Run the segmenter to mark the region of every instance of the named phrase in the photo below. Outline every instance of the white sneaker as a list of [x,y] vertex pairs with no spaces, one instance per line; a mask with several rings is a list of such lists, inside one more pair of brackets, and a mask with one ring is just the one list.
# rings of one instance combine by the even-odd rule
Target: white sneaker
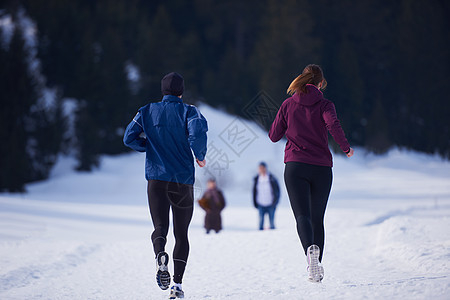
[[168,267],[169,257],[167,253],[165,252],[159,252],[156,258],[157,270],[156,278],[158,286],[163,290],[165,290],[169,288],[170,284],[170,275],[168,271]]
[[174,285],[173,287],[172,285],[170,292],[169,299],[184,298],[184,293],[181,288],[177,287],[179,286]]
[[308,280],[312,282],[321,282],[324,276],[324,271],[323,267],[319,265],[320,248],[316,245],[311,245],[307,250],[307,259],[308,267],[307,269],[309,273]]

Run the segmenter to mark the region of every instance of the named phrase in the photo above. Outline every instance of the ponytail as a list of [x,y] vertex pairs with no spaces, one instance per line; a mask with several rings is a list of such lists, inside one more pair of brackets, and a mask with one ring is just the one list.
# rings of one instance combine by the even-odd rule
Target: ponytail
[[307,93],[306,89],[306,85],[312,83],[313,79],[313,74],[308,72],[309,73],[303,73],[293,80],[290,85],[286,92],[291,95],[292,95],[296,92],[298,92]]
[[295,93],[307,93],[306,86],[308,84],[312,84],[316,86],[320,83],[322,83],[321,89],[324,89],[326,87],[327,83],[323,75],[322,69],[318,65],[310,64],[303,70],[302,74],[297,77],[292,81],[287,90],[288,94],[292,95]]

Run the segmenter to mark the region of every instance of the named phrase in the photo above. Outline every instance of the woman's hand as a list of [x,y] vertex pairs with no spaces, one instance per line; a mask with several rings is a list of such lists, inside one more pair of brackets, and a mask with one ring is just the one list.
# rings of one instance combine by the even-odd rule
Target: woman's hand
[[353,148],[350,147],[350,149],[348,153],[347,154],[346,153],[347,157],[352,157],[354,155],[354,151]]
[[205,158],[203,161],[199,161],[197,158],[196,161],[199,166],[200,167],[204,167],[206,163],[206,162]]

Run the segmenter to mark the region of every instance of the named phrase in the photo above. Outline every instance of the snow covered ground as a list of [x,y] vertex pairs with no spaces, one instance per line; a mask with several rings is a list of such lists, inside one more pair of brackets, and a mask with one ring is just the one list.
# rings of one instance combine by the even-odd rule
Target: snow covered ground
[[[450,163],[435,157],[395,149],[383,156],[375,156],[358,149],[352,159],[335,155],[334,182],[326,217],[326,241],[324,258],[325,278],[321,284],[307,282],[306,263],[295,229],[294,221],[284,187],[281,202],[276,214],[276,230],[257,231],[257,213],[251,204],[251,179],[256,173],[258,161],[264,160],[283,186],[283,143],[273,144],[256,125],[232,117],[203,105],[200,109],[210,122],[208,169],[197,169],[196,197],[202,194],[206,178],[214,174],[229,203],[223,214],[224,232],[206,235],[202,229],[204,212],[196,205],[190,232],[191,252],[183,286],[188,299],[450,299]],[[166,299],[169,292],[160,290],[155,283],[155,265],[149,236],[153,232],[146,201],[146,184],[143,174],[144,155],[136,153],[103,158],[101,168],[92,173],[77,173],[71,170],[75,162],[69,158],[61,158],[48,181],[27,185],[28,193],[22,195],[0,194],[0,299]],[[169,235],[168,250],[173,247],[173,237]]]

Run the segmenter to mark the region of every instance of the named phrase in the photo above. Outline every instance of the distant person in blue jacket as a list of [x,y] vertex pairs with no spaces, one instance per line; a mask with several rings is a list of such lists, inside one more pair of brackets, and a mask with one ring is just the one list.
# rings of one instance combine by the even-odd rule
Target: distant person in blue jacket
[[264,219],[267,213],[269,217],[270,229],[275,229],[275,225],[274,218],[276,207],[279,201],[280,193],[278,182],[273,174],[269,173],[267,170],[267,166],[265,162],[260,162],[258,170],[258,175],[254,177],[253,188],[253,199],[254,207],[258,209],[259,215],[259,230],[264,230]]
[[194,154],[197,164],[201,167],[205,166],[205,157],[207,149],[207,121],[195,106],[184,104],[182,100],[182,96],[184,89],[184,80],[180,74],[173,72],[165,75],[161,82],[161,86],[163,97],[161,102],[150,103],[139,109],[137,114],[127,127],[123,140],[125,145],[137,151],[146,153],[145,176],[148,182],[147,192],[151,217],[154,226],[154,230],[151,236],[157,264],[157,273],[156,277],[159,287],[164,290],[168,289],[170,285],[170,275],[168,271],[169,257],[165,250],[166,240],[169,228],[169,210],[172,209],[175,244],[173,252],[174,272],[173,280],[175,284],[171,288],[170,299],[182,298],[184,294],[181,285],[189,253],[188,228],[193,214]]

